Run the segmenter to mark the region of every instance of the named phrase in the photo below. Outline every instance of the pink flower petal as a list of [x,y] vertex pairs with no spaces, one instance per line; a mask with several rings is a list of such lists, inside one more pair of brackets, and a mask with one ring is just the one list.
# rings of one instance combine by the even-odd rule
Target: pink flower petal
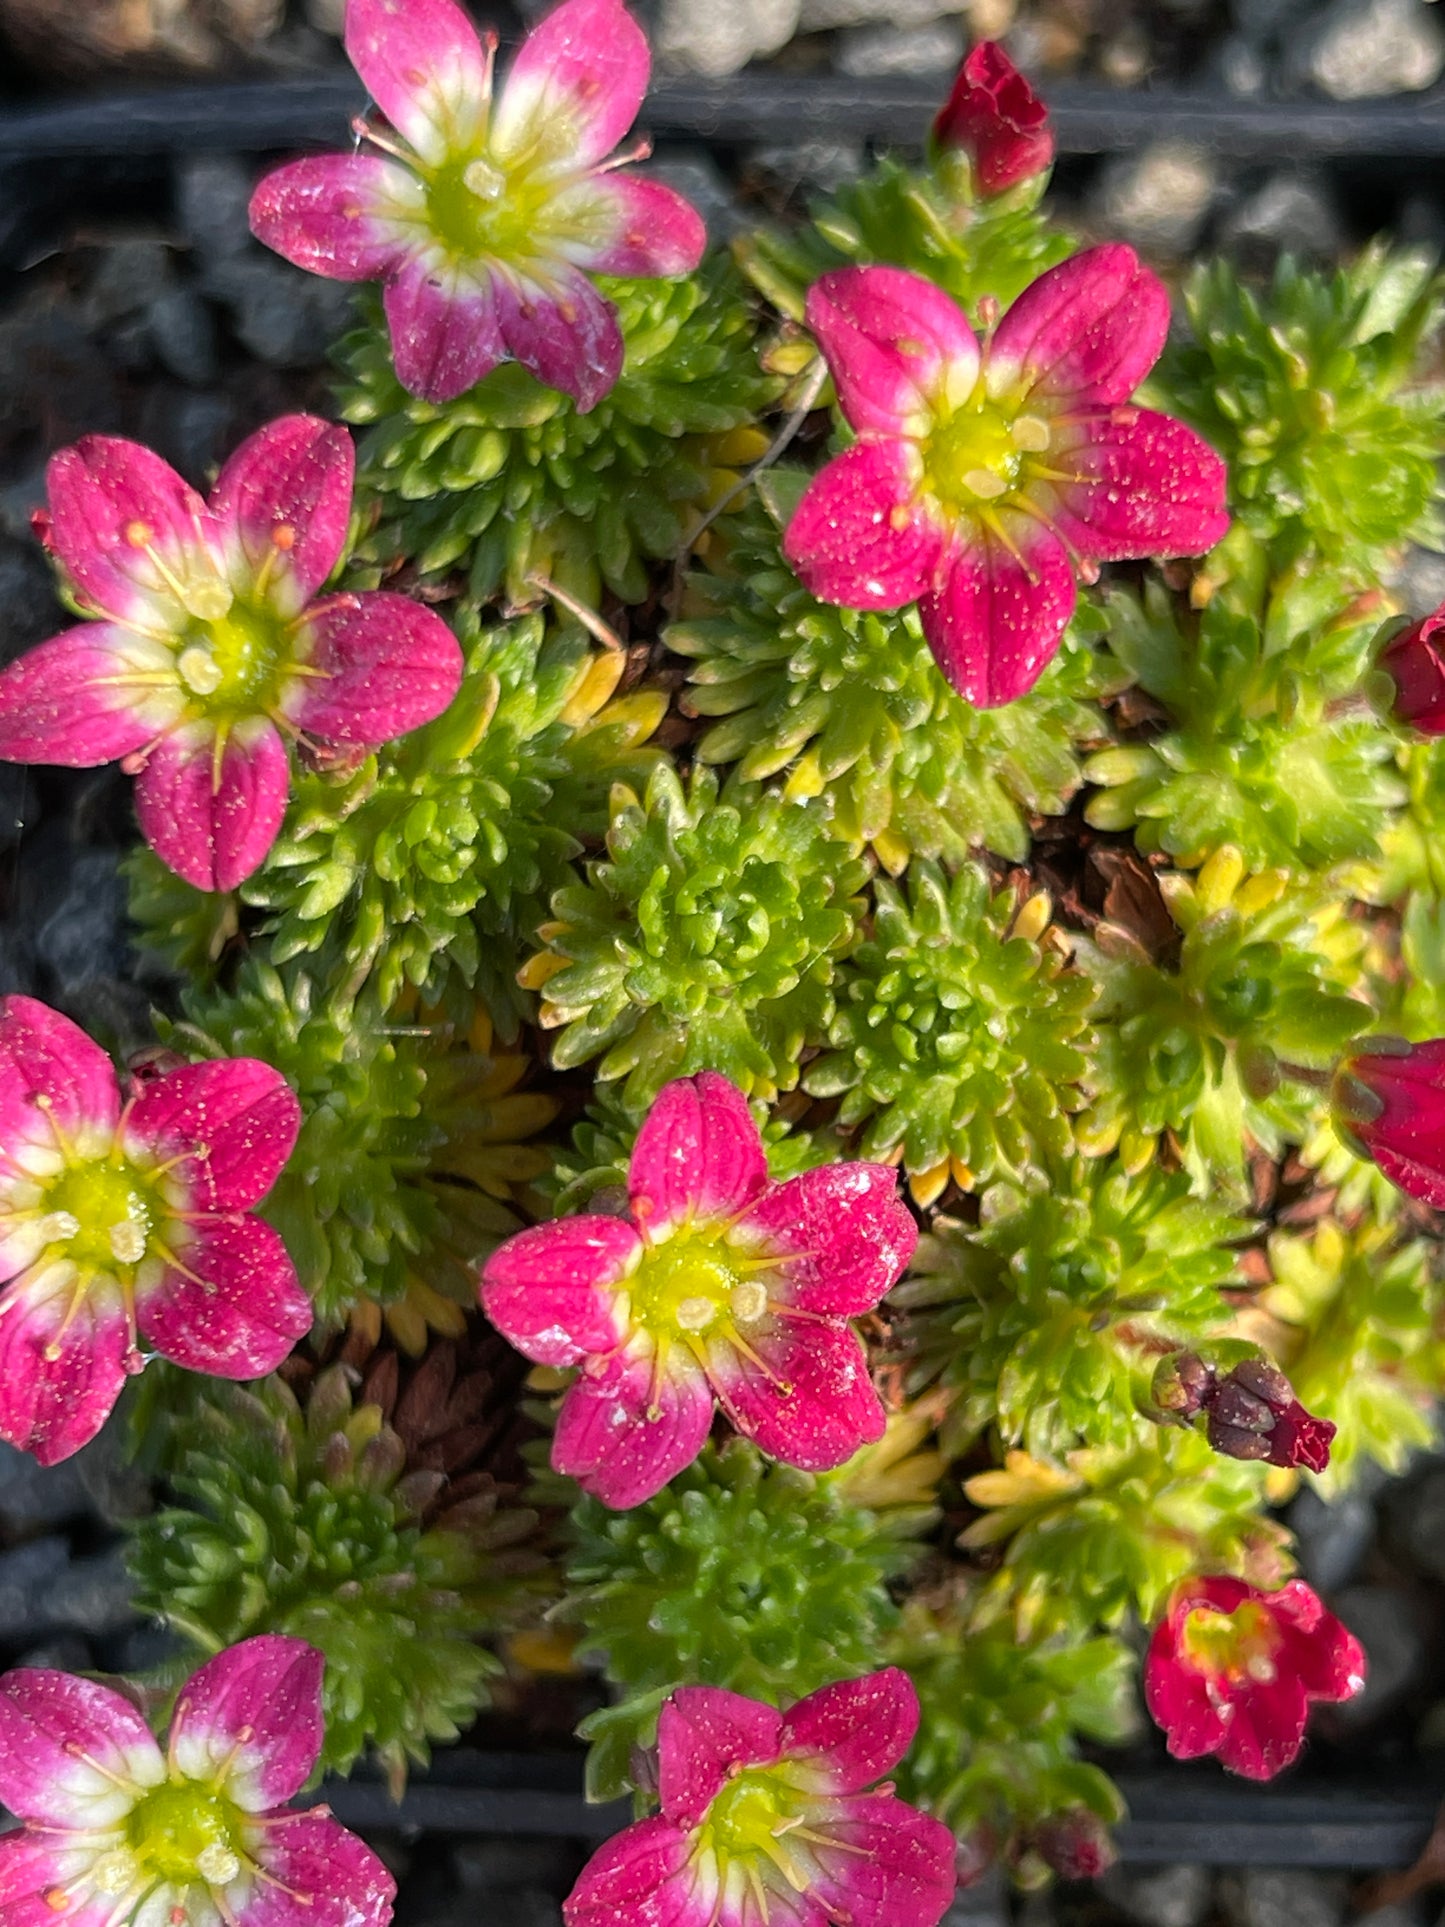
[[700,214],[678,193],[657,180],[615,173],[588,177],[554,198],[548,209],[549,226],[563,228],[568,236],[563,251],[574,264],[593,272],[640,278],[666,277],[689,272],[697,266],[706,248],[706,229]]
[[1176,1656],[1174,1633],[1162,1622],[1155,1632],[1144,1668],[1145,1702],[1151,1717],[1167,1733],[1170,1756],[1187,1761],[1217,1752],[1226,1732],[1225,1710],[1211,1700],[1208,1680],[1201,1674],[1181,1665]]
[[76,1830],[113,1825],[129,1811],[142,1789],[158,1784],[166,1774],[161,1751],[136,1707],[122,1695],[94,1682],[52,1669],[18,1669],[0,1677],[0,1801],[21,1819],[41,1825]]
[[654,1816],[627,1827],[605,1843],[586,1864],[563,1908],[564,1927],[707,1927],[707,1910],[694,1901],[691,1881],[684,1877],[691,1851],[687,1836],[663,1816]]
[[768,1187],[768,1175],[761,1137],[742,1092],[718,1072],[707,1071],[669,1083],[657,1097],[635,1141],[629,1166],[628,1185],[634,1216],[655,1236],[666,1234],[685,1220],[732,1217]]
[[985,40],[974,47],[961,65],[948,100],[933,122],[932,138],[942,149],[963,148],[971,154],[983,195],[995,195],[1049,167],[1054,154],[1054,137],[1045,107],[999,44]]
[[867,1360],[857,1336],[849,1328],[775,1318],[746,1327],[745,1338],[762,1365],[733,1348],[725,1338],[713,1338],[708,1345],[708,1374],[733,1424],[770,1456],[814,1472],[833,1468],[847,1461],[861,1446],[882,1437],[886,1417],[870,1379]]
[[785,1722],[776,1708],[718,1687],[690,1686],[677,1689],[661,1708],[658,1727],[659,1789],[662,1812],[667,1821],[687,1830],[697,1826],[726,1783],[740,1768],[777,1761],[781,1748]]
[[898,1193],[897,1173],[891,1166],[862,1162],[847,1162],[807,1171],[766,1193],[734,1228],[727,1242],[752,1254],[777,1253],[781,1262],[766,1280],[770,1296],[810,1312],[847,1317],[871,1312],[901,1276],[917,1247],[917,1225]]
[[1017,554],[992,535],[984,533],[957,548],[939,589],[919,602],[923,630],[942,673],[955,690],[976,707],[987,708],[1012,701],[1032,688],[1055,653],[1077,599],[1069,554],[1055,535],[1019,514],[999,516]]
[[65,1263],[42,1275],[26,1274],[0,1298],[0,1438],[32,1454],[41,1465],[53,1465],[71,1456],[99,1432],[116,1403],[125,1380],[131,1340],[118,1290],[91,1285],[71,1317],[75,1289],[73,1267]]
[[230,1059],[182,1066],[143,1086],[127,1118],[127,1147],[167,1164],[180,1157],[171,1174],[189,1192],[191,1210],[203,1212],[246,1210],[258,1203],[277,1180],[295,1144],[302,1117],[300,1102],[278,1071],[256,1059]]
[[1126,245],[1112,244],[1083,251],[1041,275],[1019,296],[1001,320],[991,344],[987,372],[988,388],[993,395],[1023,387],[1035,398],[1081,403],[1111,404],[1128,400],[1162,353],[1170,321],[1168,294],[1162,283]]
[[1223,1767],[1243,1777],[1259,1781],[1271,1779],[1296,1759],[1302,1746],[1308,1717],[1308,1700],[1300,1680],[1283,1670],[1273,1681],[1255,1683],[1248,1695],[1235,1699],[1216,1752]]
[[1285,1631],[1289,1668],[1312,1700],[1345,1701],[1360,1691],[1367,1672],[1365,1653],[1358,1639],[1332,1614],[1327,1612],[1318,1596],[1303,1581],[1295,1580],[1269,1596],[1270,1609]]
[[918,501],[920,465],[911,445],[901,442],[859,442],[828,463],[808,485],[787,527],[783,545],[785,557],[808,589],[822,601],[857,609],[895,609],[914,601],[932,589],[945,549],[945,536]]
[[525,1356],[545,1365],[564,1367],[580,1363],[585,1358],[612,1352],[625,1336],[618,1314],[618,1296],[610,1287],[622,1280],[640,1252],[641,1242],[634,1225],[614,1217],[581,1215],[533,1227],[507,1240],[487,1260],[482,1273],[481,1303],[488,1320]]
[[922,435],[933,413],[933,401],[945,388],[955,406],[966,400],[976,381],[980,359],[978,341],[960,308],[937,285],[901,268],[873,266],[835,270],[813,283],[806,300],[806,324],[817,339],[832,372],[840,407],[852,427],[860,433]]
[[711,1425],[714,1402],[705,1376],[687,1355],[676,1349],[658,1386],[654,1387],[653,1357],[632,1358],[616,1353],[595,1376],[585,1370],[567,1392],[557,1421],[551,1460],[554,1470],[575,1477],[584,1490],[612,1509],[629,1509],[654,1496],[701,1451]]
[[242,721],[231,731],[217,772],[212,731],[204,724],[187,726],[165,738],[150,757],[136,784],[136,812],[143,835],[163,861],[178,875],[202,891],[232,890],[260,866],[275,840],[285,814],[290,776],[286,747],[274,725],[265,717]]
[[85,1900],[66,1902],[62,1892],[72,1879],[82,1890],[87,1883],[76,1879],[93,1859],[93,1849],[68,1847],[61,1838],[19,1831],[0,1838],[0,1919],[9,1927],[110,1927],[115,1911],[115,1896],[97,1895]]
[[1445,1208],[1445,1039],[1432,1039],[1409,1047],[1406,1051],[1357,1051],[1338,1068],[1337,1080],[1347,1088],[1351,1083],[1361,1087],[1378,1108],[1375,1115],[1361,1119],[1350,1112],[1338,1120],[1393,1183],[1409,1194],[1437,1208]]
[[290,1801],[304,1786],[320,1751],[323,1733],[321,1690],[325,1663],[322,1653],[301,1639],[263,1634],[240,1642],[204,1664],[182,1688],[175,1707],[168,1746],[171,1761],[184,1778],[212,1783],[246,1812],[261,1813]]
[[479,285],[461,268],[418,255],[405,259],[385,286],[384,299],[397,377],[410,392],[435,403],[453,401],[494,369],[507,353],[498,316],[497,291],[490,280]]
[[105,1139],[112,1133],[122,1108],[117,1074],[109,1056],[71,1020],[35,999],[15,994],[0,1002],[0,1140],[12,1154],[22,1143],[54,1147],[58,1141],[49,1121],[52,1116],[65,1138]]
[[1056,436],[1049,455],[1050,467],[1075,473],[1077,482],[1054,485],[1051,519],[1061,535],[1082,555],[1102,560],[1200,554],[1214,545],[1227,531],[1230,518],[1225,502],[1227,471],[1220,457],[1192,430],[1168,416],[1132,407],[1103,412]]
[[841,1681],[818,1690],[794,1705],[784,1718],[779,1751],[791,1759],[790,1780],[820,1793],[853,1794],[873,1785],[901,1761],[912,1742],[920,1719],[917,1692],[907,1675],[895,1667],[861,1678]]
[[205,545],[213,533],[204,502],[171,467],[149,449],[125,439],[93,435],[54,455],[46,468],[50,515],[49,543],[86,599],[103,613],[124,622],[127,615],[145,611],[152,596],[170,600],[170,591],[146,549],[153,546],[172,567]]
[[647,89],[651,57],[643,31],[619,0],[564,0],[529,33],[513,62],[497,102],[490,133],[492,150],[503,162],[535,154],[541,160],[585,170],[608,156],[635,120]]
[[160,688],[147,679],[170,669],[170,655],[112,623],[97,621],[77,626],[33,648],[0,671],[0,760],[92,768],[139,751],[176,720],[184,704],[178,684]]
[[342,555],[349,526],[355,467],[352,439],[344,428],[307,415],[291,415],[268,423],[239,446],[223,467],[210,499],[210,509],[225,538],[240,551],[239,579],[268,568],[273,571],[273,593],[285,583],[286,613],[296,614],[327,580]]
[[162,1232],[183,1271],[168,1263],[157,1279],[139,1274],[136,1296],[137,1321],[143,1336],[163,1355],[186,1369],[232,1379],[253,1379],[275,1369],[311,1327],[314,1312],[280,1235],[262,1219],[249,1215],[199,1219],[185,1228],[172,1222]]
[[956,1864],[957,1842],[950,1828],[884,1791],[825,1803],[815,1812],[818,1831],[841,1844],[817,1848],[820,1875],[810,1890],[830,1920],[867,1921],[870,1927],[936,1927],[950,1906],[957,1886]]
[[323,1812],[301,1812],[268,1829],[256,1856],[264,1877],[248,1892],[240,1919],[246,1927],[384,1927],[391,1920],[397,1885],[383,1863],[360,1839]]
[[409,597],[391,592],[344,593],[326,599],[309,613],[310,665],[326,677],[298,679],[286,703],[288,715],[307,733],[328,741],[379,745],[433,720],[447,708],[462,683],[463,657],[455,637],[440,616]]
[[304,158],[276,169],[262,179],[252,197],[249,213],[251,232],[264,244],[298,267],[343,282],[380,279],[402,252],[403,240],[396,217],[411,204],[418,218],[424,213],[425,195],[417,176],[378,154],[335,154]]
[[1388,673],[1394,685],[1393,715],[1398,720],[1429,736],[1445,733],[1445,602],[1429,616],[1391,638],[1379,657],[1378,666]]
[[455,0],[348,0],[345,19],[345,50],[379,109],[422,159],[433,166],[474,143],[485,123],[490,94],[490,70],[475,27]]
[[580,271],[561,265],[554,270],[548,287],[514,273],[497,276],[497,304],[504,338],[510,353],[547,385],[573,397],[580,413],[589,412],[614,386],[623,366],[624,346],[616,310]]

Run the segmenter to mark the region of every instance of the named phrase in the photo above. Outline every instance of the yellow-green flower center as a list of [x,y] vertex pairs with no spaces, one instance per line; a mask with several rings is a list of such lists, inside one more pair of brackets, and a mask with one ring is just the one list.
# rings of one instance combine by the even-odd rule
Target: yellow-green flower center
[[1205,1606],[1195,1607],[1186,1617],[1179,1638],[1180,1659],[1206,1677],[1237,1684],[1247,1679],[1266,1684],[1276,1677],[1275,1655],[1282,1639],[1277,1624],[1267,1609],[1256,1601],[1245,1600],[1230,1614]]
[[159,1209],[153,1181],[129,1163],[107,1159],[68,1165],[47,1189],[42,1207],[49,1221],[45,1228],[56,1254],[70,1259],[84,1269],[107,1273],[137,1265],[145,1255]]
[[181,1886],[198,1883],[223,1887],[236,1879],[249,1863],[246,1849],[243,1816],[234,1803],[204,1784],[187,1780],[171,1780],[147,1793],[126,1818],[125,1837],[133,1861],[136,1884],[162,1881]]
[[273,609],[236,600],[221,614],[208,619],[193,618],[177,644],[177,671],[189,695],[201,699],[198,706],[206,713],[254,714],[275,706],[285,669],[290,666],[293,650],[284,620]]
[[705,1334],[722,1321],[732,1325],[753,1323],[767,1308],[766,1288],[758,1279],[750,1277],[720,1239],[695,1230],[684,1230],[665,1242],[645,1250],[627,1282],[635,1322],[656,1336],[674,1339]]
[[[735,1899],[746,1892],[759,1902],[769,1889],[789,1888],[798,1893],[806,1892],[815,1871],[814,1848],[832,1844],[827,1834],[807,1824],[811,1797],[788,1781],[786,1766],[749,1767],[735,1774],[720,1791],[693,1835],[692,1850],[695,1861],[714,1860],[719,1884]],[[760,1918],[767,1919],[767,1908],[759,1905]]]
[[1018,491],[1027,482],[1026,463],[1028,456],[1042,454],[1049,445],[1049,424],[1038,415],[1010,413],[989,399],[978,389],[965,405],[940,413],[922,448],[926,485],[945,508],[955,512],[969,511]]
[[556,192],[555,183],[537,177],[535,171],[522,167],[502,168],[485,152],[450,159],[425,176],[428,218],[431,228],[453,260],[464,262],[490,258],[521,263],[546,250],[547,209]]

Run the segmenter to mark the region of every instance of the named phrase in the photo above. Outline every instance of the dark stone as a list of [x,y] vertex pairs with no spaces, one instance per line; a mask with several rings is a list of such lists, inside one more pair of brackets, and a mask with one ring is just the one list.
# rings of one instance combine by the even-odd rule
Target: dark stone
[[89,1498],[73,1458],[51,1468],[41,1467],[32,1456],[0,1441],[0,1518],[9,1529],[58,1524],[89,1512]]
[[21,537],[0,531],[0,659],[7,662],[69,625],[72,620],[61,608],[55,596],[51,572],[37,543],[27,533]]
[[42,1623],[95,1636],[118,1632],[130,1627],[135,1617],[132,1601],[132,1582],[124,1562],[123,1549],[118,1546],[102,1554],[68,1563],[63,1571],[57,1573],[40,1604],[45,1618]]
[[0,1555],[0,1641],[10,1643],[31,1638],[57,1625],[48,1605],[71,1560],[68,1541],[59,1535],[33,1540]]
[[1369,1666],[1364,1691],[1352,1700],[1329,1707],[1328,1727],[1350,1729],[1367,1725],[1398,1704],[1418,1682],[1428,1652],[1415,1604],[1407,1593],[1383,1587],[1359,1585],[1332,1595],[1327,1603],[1364,1647]]
[[177,286],[162,293],[149,307],[147,320],[156,355],[162,366],[176,377],[196,387],[204,387],[219,378],[219,360],[215,322],[204,300],[191,287]]
[[1198,1927],[1210,1908],[1212,1878],[1208,1868],[1192,1863],[1137,1869],[1121,1866],[1111,1869],[1100,1882],[1100,1892],[1129,1919],[1140,1927]]
[[1374,1511],[1367,1498],[1354,1490],[1327,1503],[1313,1489],[1305,1489],[1295,1501],[1288,1519],[1299,1543],[1301,1567],[1306,1580],[1319,1591],[1331,1591],[1352,1579],[1373,1538],[1375,1526]]
[[1249,1868],[1239,1874],[1226,1876],[1219,1882],[1219,1897],[1231,1927],[1342,1927],[1347,1911],[1347,1886],[1343,1878],[1300,1869]]
[[570,1890],[581,1864],[575,1848],[568,1842],[551,1838],[522,1836],[513,1838],[485,1838],[462,1841],[455,1847],[452,1858],[457,1881],[465,1893],[490,1896],[502,1889],[547,1889],[563,1897]]
[[52,973],[57,990],[63,995],[89,980],[103,976],[120,977],[126,973],[128,950],[126,935],[126,893],[115,852],[94,849],[73,855],[62,893],[35,935],[37,959]]

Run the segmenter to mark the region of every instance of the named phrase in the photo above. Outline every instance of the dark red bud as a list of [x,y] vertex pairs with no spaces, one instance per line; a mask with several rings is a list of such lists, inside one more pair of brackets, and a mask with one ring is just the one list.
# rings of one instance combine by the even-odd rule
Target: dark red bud
[[971,157],[980,191],[986,196],[995,195],[1045,170],[1052,162],[1055,143],[1046,108],[997,42],[985,41],[976,46],[963,61],[948,100],[933,122],[933,140],[940,150],[964,150]]
[[1393,713],[1396,719],[1427,735],[1445,734],[1445,602],[1430,616],[1394,637],[1379,656],[1379,667],[1388,674],[1394,685]]
[[1090,1880],[1100,1878],[1114,1863],[1118,1856],[1107,1829],[1101,1820],[1086,1808],[1078,1807],[1049,1817],[1036,1828],[1032,1841],[1033,1848],[1052,1870],[1065,1880]]
[[1190,1418],[1200,1411],[1215,1382],[1214,1372],[1196,1353],[1180,1352],[1162,1360],[1156,1369],[1151,1388],[1152,1402],[1161,1410],[1182,1418]]

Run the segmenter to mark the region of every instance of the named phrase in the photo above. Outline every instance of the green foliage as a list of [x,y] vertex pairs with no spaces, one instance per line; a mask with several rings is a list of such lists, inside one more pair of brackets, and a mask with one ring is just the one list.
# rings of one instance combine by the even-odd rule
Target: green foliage
[[746,452],[762,452],[751,425],[781,387],[758,367],[752,315],[736,273],[725,258],[715,257],[695,274],[666,280],[599,282],[618,310],[627,354],[622,376],[589,414],[515,363],[506,363],[454,402],[430,403],[410,394],[397,382],[378,300],[363,297],[364,324],[340,346],[346,376],[339,400],[344,420],[368,426],[359,447],[360,489],[375,491],[381,519],[357,544],[353,579],[373,584],[406,560],[426,583],[466,568],[470,595],[483,600],[501,592],[511,608],[534,606],[542,599],[539,577],[596,607],[604,585],[627,603],[647,595],[647,561],[675,555],[720,485],[717,469],[729,457],[728,432],[743,429]]
[[389,1005],[406,984],[435,1002],[451,980],[480,988],[499,1017],[516,1018],[515,973],[553,890],[570,874],[570,860],[606,826],[606,793],[613,778],[641,781],[663,752],[643,746],[666,707],[661,693],[609,700],[622,664],[615,652],[597,654],[575,626],[548,632],[540,615],[493,627],[465,608],[458,618],[467,667],[461,692],[442,717],[371,755],[345,780],[310,775],[296,783],[284,833],[242,893],[246,901],[270,911],[271,960],[279,965],[328,943],[339,950],[353,985],[375,972],[378,996]]
[[187,980],[211,981],[227,945],[237,937],[240,927],[238,901],[234,892],[207,892],[196,889],[172,872],[146,844],[139,844],[122,860],[121,870],[127,884],[131,937],[139,949],[153,953],[170,972]]
[[1344,903],[1326,881],[1292,885],[1277,871],[1246,878],[1237,851],[1217,851],[1193,880],[1176,872],[1159,878],[1160,890],[1183,936],[1172,968],[1154,962],[1124,931],[1101,926],[1099,941],[1078,940],[1077,955],[1098,983],[1098,1049],[1087,1080],[1094,1100],[1078,1127],[1079,1143],[1090,1151],[1119,1147],[1126,1166],[1137,1169],[1154,1155],[1159,1132],[1174,1133],[1197,1190],[1216,1182],[1242,1187],[1248,1139],[1273,1155],[1312,1136],[1323,1113],[1322,1093],[1293,1075],[1293,1067],[1323,1075],[1346,1043],[1371,1025],[1375,1012],[1358,994],[1368,988],[1364,962],[1367,933],[1346,916]]
[[887,1159],[901,1148],[903,1167],[909,1174],[930,1174],[951,1163],[960,1183],[982,1183],[1002,1173],[1021,1179],[1036,1171],[1042,1154],[1062,1152],[1071,1141],[1066,1112],[1079,1101],[1073,1087],[1085,1069],[1092,984],[1062,965],[1056,949],[1041,941],[1048,899],[1032,899],[1020,914],[1015,890],[992,891],[982,867],[967,863],[950,882],[936,864],[917,861],[905,882],[877,881],[872,933],[843,967],[827,1053],[807,1069],[803,1085],[814,1096],[844,1095],[837,1122],[848,1129],[863,1124],[858,1152],[868,1159]]
[[398,1791],[409,1761],[425,1765],[432,1741],[455,1739],[484,1703],[499,1662],[476,1642],[504,1624],[523,1596],[522,1564],[510,1548],[536,1523],[530,1513],[497,1511],[494,1492],[478,1493],[435,1526],[422,1518],[440,1475],[406,1473],[406,1447],[375,1404],[354,1404],[339,1365],[316,1381],[304,1413],[288,1386],[274,1376],[248,1388],[205,1380],[168,1424],[169,1481],[178,1501],[137,1523],[129,1552],[139,1608],[158,1616],[207,1655],[263,1631],[305,1639],[325,1654],[323,1768],[345,1773],[365,1749],[374,1753]]
[[686,1683],[713,1685],[784,1704],[834,1680],[875,1669],[881,1636],[897,1620],[886,1582],[909,1562],[908,1532],[922,1521],[912,1508],[881,1515],[847,1498],[844,1473],[814,1475],[768,1461],[746,1440],[731,1439],[721,1447],[710,1446],[657,1497],[624,1514],[583,1498],[572,1511],[568,1598],[560,1612],[582,1627],[581,1653],[599,1655],[620,1702],[589,1717],[580,1731],[590,1742],[588,1785],[591,1798],[614,1797],[627,1782],[631,1748],[652,1743],[659,1706],[673,1688]]
[[1399,747],[1398,760],[1405,793],[1405,807],[1395,816],[1381,838],[1381,859],[1378,864],[1364,865],[1353,880],[1357,893],[1376,903],[1393,904],[1412,893],[1436,903],[1445,901],[1445,845],[1438,828],[1445,819],[1445,738],[1408,739]]
[[549,945],[523,972],[523,981],[546,986],[541,1022],[558,1031],[552,1054],[558,1068],[571,1068],[603,1053],[597,1075],[604,1080],[626,1075],[624,1103],[640,1111],[671,1077],[713,1067],[760,1099],[796,1084],[800,1051],[821,1041],[833,1014],[837,962],[857,941],[866,866],[827,835],[811,811],[773,795],[735,784],[720,798],[714,773],[696,770],[687,789],[669,765],[654,770],[643,800],[622,785],[615,792],[605,860],[589,863],[587,881],[558,890],[544,935]]
[[960,1456],[991,1426],[1005,1446],[1022,1445],[1035,1457],[1061,1456],[1078,1445],[1125,1447],[1143,1435],[1136,1405],[1161,1354],[1222,1328],[1230,1315],[1220,1290],[1235,1278],[1234,1244],[1249,1235],[1250,1223],[1217,1203],[1190,1196],[1187,1177],[1152,1166],[1132,1175],[1115,1160],[1050,1159],[1044,1186],[1028,1192],[1000,1183],[985,1192],[976,1228],[940,1218],[922,1241],[910,1276],[889,1298],[890,1309],[908,1314],[898,1339],[914,1391],[938,1382],[948,1399],[940,1437],[949,1456]]
[[855,846],[873,842],[888,868],[898,870],[912,852],[956,862],[980,844],[1017,862],[1027,854],[1030,814],[1061,814],[1080,782],[1078,747],[1108,737],[1108,728],[1092,698],[1107,692],[1114,667],[1089,644],[1103,623],[1092,603],[1082,604],[1060,651],[1029,694],[998,708],[978,710],[954,693],[935,665],[913,607],[893,613],[862,612],[825,605],[810,595],[780,556],[780,534],[807,476],[788,472],[764,479],[762,501],[725,523],[725,546],[712,571],[691,574],[686,617],[666,630],[668,647],[692,660],[685,709],[712,719],[695,752],[705,764],[736,763],[744,781],[787,773],[787,795],[817,798],[834,834]]
[[1170,351],[1155,381],[1165,405],[1197,427],[1228,462],[1232,508],[1248,530],[1274,547],[1277,564],[1314,553],[1366,584],[1378,577],[1388,556],[1408,540],[1427,541],[1438,531],[1436,466],[1445,443],[1445,385],[1412,385],[1421,340],[1440,323],[1443,289],[1427,257],[1390,253],[1370,246],[1348,268],[1323,273],[1282,258],[1269,287],[1255,292],[1225,260],[1196,267],[1184,290],[1193,336]]
[[1264,1328],[1305,1409],[1338,1425],[1328,1469],[1315,1480],[1328,1495],[1346,1489],[1366,1460],[1398,1473],[1414,1450],[1431,1447],[1437,1434],[1431,1408],[1445,1390],[1445,1290],[1433,1270],[1430,1247],[1419,1241],[1402,1242],[1391,1227],[1367,1223],[1348,1233],[1326,1219],[1308,1237],[1277,1233],[1268,1245],[1275,1282],[1261,1294],[1260,1307],[1271,1323]]
[[1251,869],[1274,866],[1297,871],[1373,855],[1404,792],[1392,765],[1399,736],[1360,696],[1377,624],[1346,604],[1328,575],[1272,596],[1262,619],[1219,593],[1194,617],[1158,582],[1148,582],[1142,597],[1117,589],[1106,599],[1110,647],[1132,679],[1166,712],[1163,731],[1097,753],[1085,763],[1084,776],[1104,788],[1085,809],[1088,822],[1104,830],[1134,829],[1139,847],[1192,867],[1226,843],[1240,850]]

